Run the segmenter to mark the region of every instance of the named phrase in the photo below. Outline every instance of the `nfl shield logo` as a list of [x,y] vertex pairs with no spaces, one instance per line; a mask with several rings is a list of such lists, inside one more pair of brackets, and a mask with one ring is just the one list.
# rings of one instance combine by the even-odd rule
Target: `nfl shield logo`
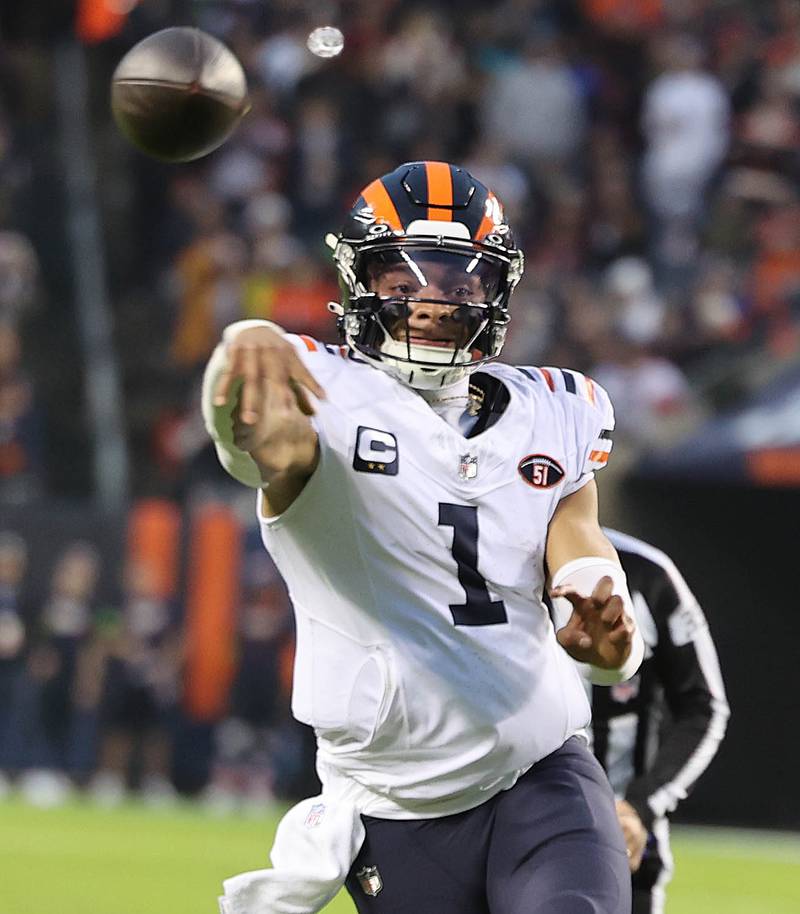
[[466,480],[475,478],[478,472],[477,457],[469,454],[465,454],[460,457],[459,474],[459,478]]
[[638,696],[640,687],[640,676],[637,674],[630,679],[621,683],[614,685],[610,688],[610,696],[614,702],[621,703],[626,703],[634,699]]
[[313,828],[321,824],[325,811],[325,803],[317,803],[312,805],[307,815],[304,823],[307,828]]
[[356,876],[365,894],[374,897],[382,890],[383,884],[377,866],[371,866],[369,867],[364,867],[357,872]]

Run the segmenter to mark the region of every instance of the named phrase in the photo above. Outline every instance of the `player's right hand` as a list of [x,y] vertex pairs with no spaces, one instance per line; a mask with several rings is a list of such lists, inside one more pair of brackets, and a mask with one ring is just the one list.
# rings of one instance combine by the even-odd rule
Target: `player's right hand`
[[307,417],[315,412],[308,391],[323,400],[325,392],[303,363],[292,344],[269,327],[254,327],[243,330],[226,346],[227,365],[218,378],[213,397],[214,406],[224,406],[237,382],[241,380],[241,388],[239,392],[238,419],[246,426],[255,426],[263,416],[267,402],[287,408],[295,407]]
[[634,807],[625,800],[619,798],[616,802],[616,812],[625,840],[630,869],[632,873],[640,868],[648,837],[648,833]]
[[583,663],[588,663],[603,669],[620,669],[631,653],[635,622],[626,614],[622,597],[613,593],[613,582],[610,576],[604,576],[598,581],[592,594],[586,597],[578,593],[571,584],[565,582],[550,590],[550,597],[565,597],[572,605],[573,611],[566,625],[556,633],[557,640],[572,658]]

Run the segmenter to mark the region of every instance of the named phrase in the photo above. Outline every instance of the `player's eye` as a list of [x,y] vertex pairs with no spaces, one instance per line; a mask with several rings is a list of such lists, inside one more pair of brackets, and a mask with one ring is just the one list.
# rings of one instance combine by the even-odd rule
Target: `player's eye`
[[464,286],[457,286],[452,289],[449,294],[450,301],[469,302],[475,300],[476,293],[470,287]]
[[396,295],[401,295],[405,296],[410,295],[415,291],[411,284],[406,282],[396,284],[390,287],[390,292]]

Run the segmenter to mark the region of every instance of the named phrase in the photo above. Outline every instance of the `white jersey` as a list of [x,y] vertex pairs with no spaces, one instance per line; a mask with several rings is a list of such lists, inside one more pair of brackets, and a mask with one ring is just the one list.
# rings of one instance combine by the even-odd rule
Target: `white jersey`
[[470,808],[514,783],[518,775],[588,724],[591,712],[576,665],[558,645],[543,597],[546,530],[560,499],[583,486],[608,457],[613,416],[606,392],[579,373],[560,369],[519,369],[495,363],[481,369],[484,387],[509,402],[496,422],[468,439],[439,417],[417,393],[338,347],[324,346],[305,337],[289,337],[327,394],[314,419],[320,442],[320,463],[297,499],[281,516],[261,520],[264,542],[288,586],[296,614],[297,640],[292,707],[295,717],[316,729],[321,770],[351,778],[379,798],[370,811],[389,818],[439,816]]

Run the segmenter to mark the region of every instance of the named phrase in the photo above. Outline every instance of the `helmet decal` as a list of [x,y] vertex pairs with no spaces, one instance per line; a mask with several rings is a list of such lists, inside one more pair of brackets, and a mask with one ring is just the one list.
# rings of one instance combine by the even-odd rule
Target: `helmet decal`
[[483,240],[489,235],[495,233],[504,234],[508,231],[508,227],[504,224],[504,218],[502,206],[493,193],[488,191],[485,202],[485,212],[475,234],[476,240]]

